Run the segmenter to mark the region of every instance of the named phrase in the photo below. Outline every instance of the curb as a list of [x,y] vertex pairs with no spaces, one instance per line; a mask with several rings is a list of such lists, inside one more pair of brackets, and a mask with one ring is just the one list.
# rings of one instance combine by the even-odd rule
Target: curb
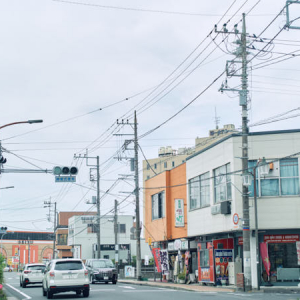
[[[147,286],[169,288],[169,289],[180,290],[195,292],[210,292],[212,291],[198,290],[188,288],[190,287],[179,286],[181,285],[175,286],[170,286],[166,284],[163,284],[152,282],[150,284],[146,281],[142,282],[134,281],[118,280],[118,282],[126,284],[130,284],[142,286]],[[227,288],[225,289],[214,287],[216,292],[220,293],[221,292],[230,292],[234,291],[235,293],[236,289],[234,288]]]

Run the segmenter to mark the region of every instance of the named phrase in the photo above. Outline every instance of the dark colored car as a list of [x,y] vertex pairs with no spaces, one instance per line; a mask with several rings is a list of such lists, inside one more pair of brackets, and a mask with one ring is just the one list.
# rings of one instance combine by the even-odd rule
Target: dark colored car
[[88,269],[89,275],[90,283],[94,284],[96,282],[104,282],[107,284],[108,282],[112,282],[114,284],[118,283],[117,282],[118,276],[117,271],[113,263],[110,259],[87,259],[85,264],[87,271]]

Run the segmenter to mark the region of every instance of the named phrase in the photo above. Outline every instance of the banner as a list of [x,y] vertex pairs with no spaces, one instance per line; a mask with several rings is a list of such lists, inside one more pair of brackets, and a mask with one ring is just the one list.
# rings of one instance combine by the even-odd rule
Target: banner
[[164,274],[168,274],[169,272],[168,254],[168,251],[166,250],[160,250],[160,257],[161,269],[163,273]]
[[268,276],[270,276],[270,268],[271,266],[268,255],[268,250],[267,243],[260,243],[260,250],[261,256],[263,263],[264,266]]
[[161,273],[160,257],[160,248],[152,248],[152,252],[155,263],[156,264],[157,272]]
[[296,242],[297,257],[298,259],[298,265],[300,265],[300,242]]

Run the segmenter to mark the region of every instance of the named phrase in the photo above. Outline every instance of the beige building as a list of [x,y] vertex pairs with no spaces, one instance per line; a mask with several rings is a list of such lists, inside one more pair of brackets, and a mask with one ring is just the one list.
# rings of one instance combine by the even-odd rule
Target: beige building
[[[196,137],[195,142],[195,147],[190,147],[180,148],[176,150],[169,146],[164,147],[160,147],[158,153],[158,157],[153,159],[143,160],[143,186],[145,186],[145,181],[156,175],[165,171],[170,170],[176,167],[185,162],[187,157],[203,149],[208,147],[213,144],[217,141],[233,133],[237,133],[238,132],[233,124],[227,124],[222,128],[218,128],[209,130],[209,135],[206,137],[201,137],[203,138]],[[145,208],[145,190],[143,196],[143,204],[144,210]],[[145,210],[144,212],[145,217]]]

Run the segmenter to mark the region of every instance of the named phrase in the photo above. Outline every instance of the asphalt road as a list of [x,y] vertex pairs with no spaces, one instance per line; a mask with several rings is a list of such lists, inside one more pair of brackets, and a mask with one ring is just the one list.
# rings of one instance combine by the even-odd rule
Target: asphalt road
[[[91,285],[90,297],[86,299],[117,300],[167,300],[192,300],[207,299],[211,300],[226,299],[230,300],[241,299],[257,300],[261,299],[266,300],[300,300],[300,295],[280,294],[248,293],[250,294],[240,293],[197,292],[189,291],[184,291],[165,288],[151,287],[147,286],[133,285],[117,283],[117,285],[99,283]],[[27,299],[46,300],[46,297],[42,297],[42,289],[41,285],[30,285],[25,288],[20,287],[19,282],[19,277],[18,273],[5,273],[5,289],[9,292],[8,296],[12,296],[18,299]],[[53,295],[53,299],[85,299],[81,296],[78,296],[74,293],[62,293]]]

